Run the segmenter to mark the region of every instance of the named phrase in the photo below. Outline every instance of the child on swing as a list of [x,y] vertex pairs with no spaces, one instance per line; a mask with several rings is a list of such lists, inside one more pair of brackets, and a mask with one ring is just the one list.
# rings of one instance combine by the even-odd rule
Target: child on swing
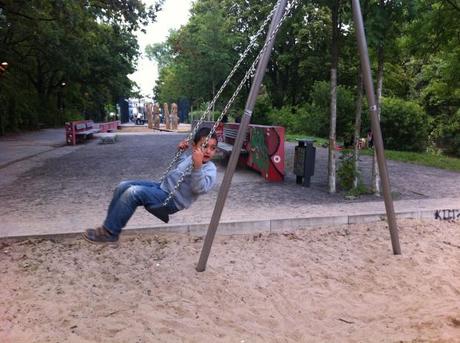
[[[112,243],[117,242],[120,234],[138,206],[142,206],[160,219],[167,223],[169,219],[169,215],[188,207],[196,200],[199,195],[207,193],[215,185],[217,174],[215,165],[211,160],[215,155],[217,147],[217,137],[214,132],[205,146],[203,146],[210,132],[210,128],[200,128],[194,136],[191,154],[183,154],[177,166],[167,174],[162,182],[138,180],[128,181],[122,181],[115,190],[107,212],[106,218],[101,227],[86,230],[82,236],[91,243]],[[186,174],[183,181],[171,200],[164,207],[163,204],[169,194],[174,188],[183,172],[189,167],[193,163],[192,171]],[[179,143],[178,149],[186,150],[189,146],[188,141],[184,140]]]

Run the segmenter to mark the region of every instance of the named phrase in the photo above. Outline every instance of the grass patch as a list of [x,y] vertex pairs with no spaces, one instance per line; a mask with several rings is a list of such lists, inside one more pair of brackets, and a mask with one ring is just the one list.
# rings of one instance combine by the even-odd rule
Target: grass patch
[[297,139],[305,139],[312,140],[316,141],[314,143],[315,146],[320,146],[324,144],[328,144],[328,140],[327,139],[318,137],[305,135],[295,134],[286,134],[285,137],[286,140],[290,142],[297,142]]
[[[399,161],[443,169],[456,172],[460,172],[460,158],[449,157],[443,155],[439,155],[427,152],[423,153],[410,152],[390,150],[385,150],[385,155],[386,159]],[[292,142],[296,142],[297,139],[310,139],[315,141],[314,145],[318,147],[329,143],[327,139],[318,137],[296,134],[288,134],[286,136],[286,140]],[[360,150],[361,154],[370,156],[373,154],[373,150],[369,149]],[[346,148],[344,152],[349,151]]]
[[[385,150],[385,155],[386,159],[406,162],[421,165],[433,167],[457,172],[460,172],[460,159],[441,155],[437,155],[430,153],[425,152],[425,153],[408,152],[400,151],[389,150]],[[360,154],[372,156],[373,150],[369,149],[362,149]]]

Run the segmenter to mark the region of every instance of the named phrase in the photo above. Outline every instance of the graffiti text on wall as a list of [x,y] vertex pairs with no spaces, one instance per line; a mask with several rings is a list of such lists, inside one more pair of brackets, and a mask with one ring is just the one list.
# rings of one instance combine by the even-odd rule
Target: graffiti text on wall
[[250,142],[251,148],[253,152],[252,156],[254,164],[264,173],[268,171],[269,165],[269,157],[267,147],[265,143],[265,132],[263,129],[253,128]]
[[451,221],[460,220],[460,209],[444,209],[442,210],[436,210],[434,213],[434,219],[442,220],[446,220]]

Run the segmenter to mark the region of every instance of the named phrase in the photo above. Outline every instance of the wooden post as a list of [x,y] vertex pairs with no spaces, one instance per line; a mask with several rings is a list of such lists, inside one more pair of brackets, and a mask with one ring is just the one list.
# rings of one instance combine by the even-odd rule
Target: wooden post
[[163,107],[164,111],[163,111],[165,126],[165,127],[168,131],[170,128],[170,117],[169,108],[167,103],[164,103]]
[[158,103],[154,103],[153,108],[153,128],[156,129],[160,129],[160,106]]
[[179,122],[178,113],[178,107],[176,103],[172,103],[171,108],[171,126],[172,130],[177,130],[178,128],[178,120]]

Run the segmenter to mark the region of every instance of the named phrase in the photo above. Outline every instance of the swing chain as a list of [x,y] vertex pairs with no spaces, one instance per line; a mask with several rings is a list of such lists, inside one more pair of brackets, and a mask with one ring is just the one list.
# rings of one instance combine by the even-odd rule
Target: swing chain
[[[287,6],[287,8],[279,22],[277,24],[272,33],[268,38],[256,57],[251,66],[248,70],[230,99],[211,129],[205,141],[202,145],[203,148],[207,145],[210,138],[215,132],[223,117],[228,111],[238,95],[247,80],[253,77],[258,62],[270,43],[274,38],[284,22],[290,14],[294,8],[296,8],[299,0],[293,0],[291,4]],[[193,163],[191,163],[182,173],[173,190],[169,194],[162,206],[166,206],[174,196],[177,191],[184,180],[186,175],[192,171],[193,167]],[[195,127],[195,131],[204,120],[204,115]],[[180,149],[176,155],[180,156],[182,152]],[[279,1],[275,8],[279,5]],[[271,14],[275,12],[273,10]]]
[[[213,100],[209,103],[207,108],[200,118],[197,122],[194,128],[187,137],[187,141],[191,141],[196,133],[196,132],[212,109],[225,88],[226,88],[231,79],[256,42],[258,37],[261,35],[265,27],[268,23],[277,9],[280,5],[281,0],[278,0],[276,5],[265,19],[256,34],[251,38],[250,42],[243,53],[222,85],[216,94]],[[163,180],[176,163],[179,158],[185,150],[179,149],[176,153],[173,159],[164,173],[160,179],[160,184]]]
[[298,4],[298,0],[293,0],[291,4],[287,6],[287,8],[279,22],[277,24],[269,38],[268,38],[256,57],[251,66],[248,70],[230,99],[218,118],[214,124],[203,145],[207,145],[208,141],[214,133],[222,120],[224,116],[228,111],[238,95],[244,85],[249,78],[253,78],[255,72],[257,64],[271,41],[276,35],[282,25],[292,11]]

